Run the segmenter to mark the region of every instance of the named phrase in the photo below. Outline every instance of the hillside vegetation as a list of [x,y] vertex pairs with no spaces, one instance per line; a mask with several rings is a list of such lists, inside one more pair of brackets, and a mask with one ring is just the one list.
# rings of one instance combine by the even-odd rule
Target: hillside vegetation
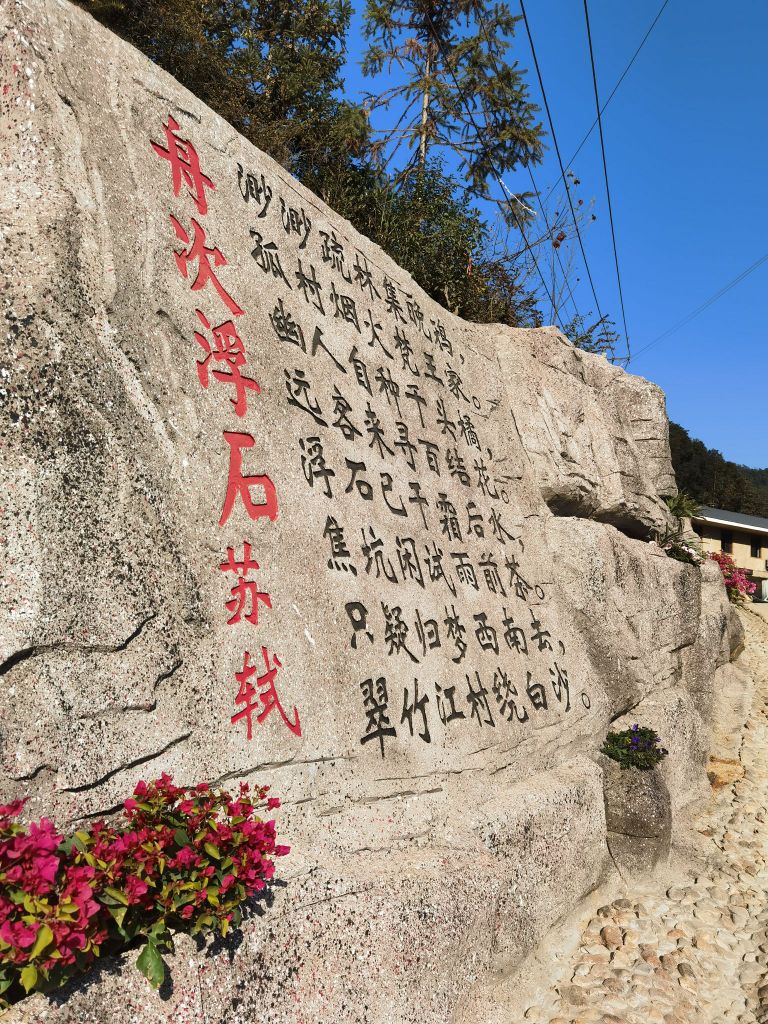
[[670,442],[673,464],[679,490],[687,492],[700,504],[768,518],[768,469],[754,469],[726,460],[719,451],[708,448],[699,440],[691,437],[683,427],[670,422]]
[[[565,314],[562,307],[577,280],[570,252],[576,232],[565,214],[571,203],[585,226],[597,217],[577,194],[579,181],[571,170],[548,204],[535,195],[491,197],[496,176],[542,161],[545,133],[528,89],[527,74],[518,64],[516,30],[520,17],[502,0],[442,0],[425,8],[419,0],[369,1],[361,10],[367,49],[361,66],[371,88],[359,102],[346,97],[343,78],[352,8],[347,0],[77,0],[74,1],[156,62],[234,126],[236,130],[274,158],[400,264],[435,301],[469,321],[527,327],[556,322],[576,346],[612,356],[618,339],[612,320],[587,311]],[[379,109],[389,112],[392,130],[373,128],[370,115]]]

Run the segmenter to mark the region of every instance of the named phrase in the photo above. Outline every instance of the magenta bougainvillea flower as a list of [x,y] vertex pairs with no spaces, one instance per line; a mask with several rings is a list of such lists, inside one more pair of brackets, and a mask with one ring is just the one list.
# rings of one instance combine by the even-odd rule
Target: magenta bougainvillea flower
[[737,568],[733,559],[730,555],[722,552],[712,552],[709,557],[718,563],[729,600],[734,603],[743,603],[747,597],[755,593],[757,585],[749,579],[744,571]]
[[166,773],[153,782],[140,781],[124,804],[124,823],[116,824],[99,820],[65,840],[48,818],[24,826],[18,820],[25,806],[21,800],[0,806],[0,1008],[22,997],[27,991],[56,989],[99,957],[143,942],[137,965],[156,987],[166,974],[162,953],[173,948],[173,933],[182,930],[195,934],[217,932],[222,935],[241,922],[244,903],[262,890],[274,874],[274,858],[286,855],[291,847],[276,844],[275,821],[261,819],[257,811],[264,803],[269,811],[281,806],[277,798],[266,796],[268,788],[241,784],[237,797],[202,782],[192,788],[176,786]]

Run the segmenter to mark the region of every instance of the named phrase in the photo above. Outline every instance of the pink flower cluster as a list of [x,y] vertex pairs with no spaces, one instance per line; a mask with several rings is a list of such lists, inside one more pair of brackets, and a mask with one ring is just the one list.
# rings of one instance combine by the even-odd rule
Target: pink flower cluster
[[734,603],[743,602],[747,596],[754,594],[757,588],[757,584],[749,580],[744,570],[738,569],[732,557],[724,552],[710,552],[710,558],[717,562],[721,570],[725,587],[730,601]]
[[[0,870],[4,870],[5,880],[20,885],[24,891],[34,895],[45,895],[52,888],[61,859],[54,854],[63,837],[56,833],[54,825],[50,820],[44,818],[38,823],[31,823],[28,832],[17,831],[0,851]],[[0,807],[0,827],[8,825],[10,819],[20,814],[26,801],[17,801],[12,804]]]
[[35,961],[34,970],[38,973],[75,964],[79,957],[92,958],[93,952],[106,936],[106,931],[95,919],[100,907],[94,896],[94,867],[76,864],[64,857],[60,848],[63,838],[50,820],[44,818],[26,828],[13,822],[23,809],[24,800],[0,807],[0,979],[3,966],[9,964],[21,969]]
[[0,1006],[21,997],[25,991],[58,987],[100,955],[118,951],[138,938],[151,945],[151,956],[138,963],[156,985],[164,969],[160,951],[172,948],[172,932],[184,929],[193,933],[221,932],[240,923],[242,903],[263,889],[274,873],[273,857],[286,855],[290,848],[276,844],[275,822],[260,820],[256,804],[266,800],[267,811],[280,807],[278,798],[266,798],[267,788],[241,784],[237,798],[224,791],[214,791],[204,782],[193,788],[177,787],[166,774],[153,783],[139,782],[132,797],[124,802],[126,824],[121,826],[99,821],[65,840],[47,818],[26,827],[15,820],[23,810],[23,800],[0,808]]

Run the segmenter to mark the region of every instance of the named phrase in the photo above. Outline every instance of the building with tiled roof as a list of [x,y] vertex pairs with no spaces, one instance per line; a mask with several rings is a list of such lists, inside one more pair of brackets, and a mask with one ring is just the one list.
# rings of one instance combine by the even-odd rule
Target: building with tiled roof
[[758,586],[755,596],[756,600],[768,600],[768,518],[759,517],[701,505],[696,516],[692,518],[693,528],[700,538],[705,553],[721,551],[732,556],[738,568],[743,569]]

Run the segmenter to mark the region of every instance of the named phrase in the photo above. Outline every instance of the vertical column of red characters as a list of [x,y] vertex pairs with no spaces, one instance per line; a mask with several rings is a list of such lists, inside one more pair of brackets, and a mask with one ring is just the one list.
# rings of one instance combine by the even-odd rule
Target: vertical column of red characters
[[[164,126],[165,145],[151,141],[152,150],[169,164],[174,196],[191,200],[199,219],[190,214],[188,228],[173,214],[168,215],[181,248],[173,254],[180,275],[190,283],[190,290],[214,305],[194,310],[197,321],[193,335],[199,349],[196,370],[200,385],[207,390],[213,385],[228,389],[233,415],[242,420],[249,411],[249,405],[261,392],[258,382],[243,372],[248,369],[246,349],[235,322],[246,313],[218,280],[215,268],[227,266],[227,260],[219,247],[209,244],[202,221],[208,211],[207,193],[217,191],[214,182],[202,170],[197,152],[190,141],[179,136],[180,125],[170,114]],[[275,677],[282,666],[277,655],[261,644],[262,667],[249,650],[244,651],[242,669],[234,674],[239,687],[233,703],[240,707],[231,717],[232,726],[244,720],[247,740],[253,737],[253,716],[260,726],[274,709],[287,727],[295,736],[302,736],[297,708],[293,708],[293,719],[286,714],[278,696]],[[265,473],[246,474],[243,469],[243,452],[256,446],[253,435],[240,430],[223,431],[223,448],[229,459],[228,479],[219,524],[223,528],[239,502],[253,522],[264,519],[274,523],[279,513],[275,484]],[[260,606],[272,610],[270,594],[261,590],[253,574],[261,568],[252,554],[251,541],[243,539],[241,552],[228,545],[225,559],[219,567],[232,585],[226,605],[228,626],[243,623],[258,627]],[[221,316],[220,304],[225,306],[230,318],[217,323]],[[261,500],[253,498],[254,488]]]

